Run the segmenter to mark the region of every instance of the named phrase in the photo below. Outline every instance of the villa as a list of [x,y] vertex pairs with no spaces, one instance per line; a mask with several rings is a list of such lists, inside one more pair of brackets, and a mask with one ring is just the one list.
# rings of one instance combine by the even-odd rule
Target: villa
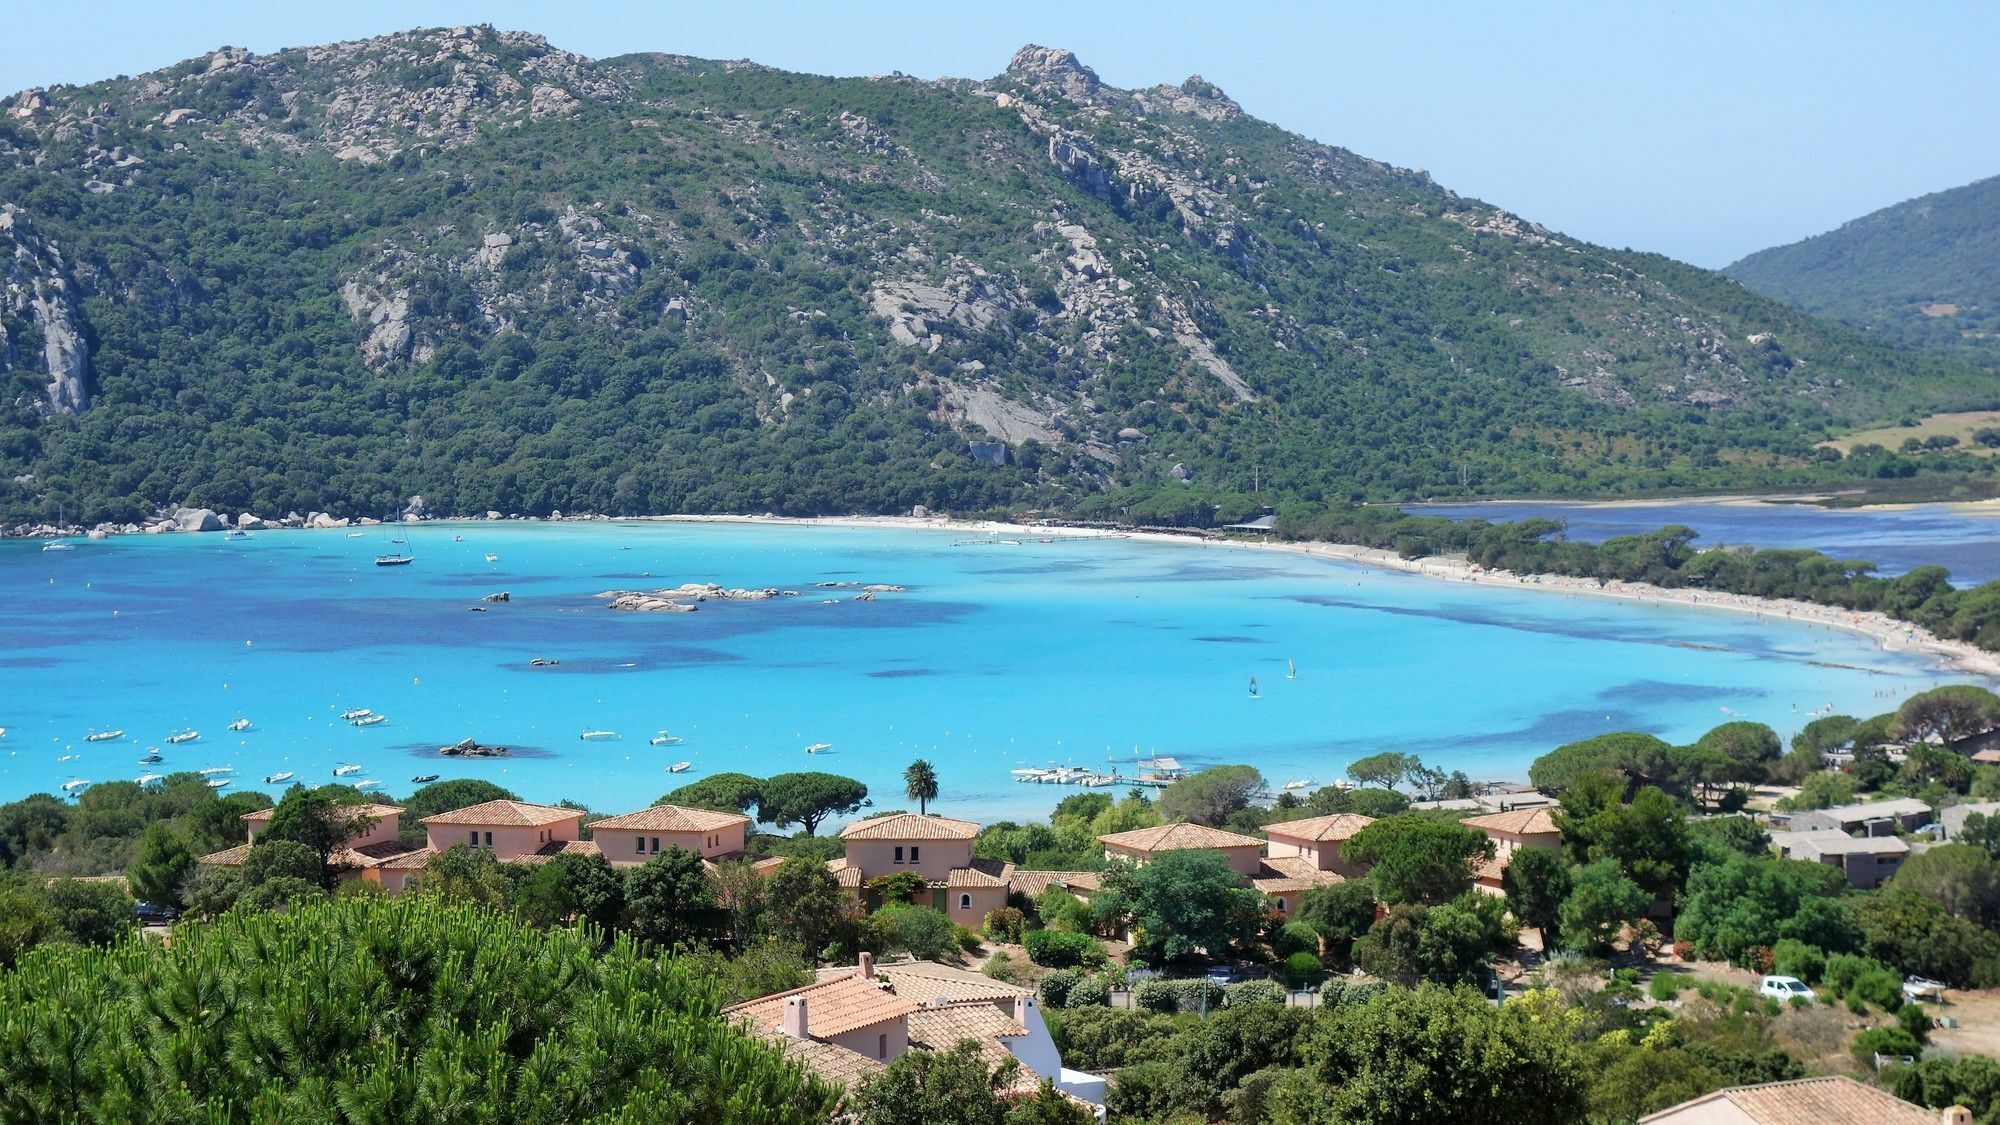
[[[398,837],[402,807],[380,804],[353,806],[353,828],[344,848],[331,857],[332,864],[342,869],[343,879],[375,883],[392,893],[403,889],[409,856],[425,854],[422,847],[404,842]],[[246,843],[223,851],[199,857],[197,863],[203,866],[241,868],[257,838],[270,825],[275,809],[267,808],[245,814],[242,818],[246,825]]]
[[988,912],[1006,906],[1015,865],[1002,861],[973,858],[971,844],[981,829],[977,823],[932,815],[894,813],[850,823],[838,833],[845,846],[844,858],[829,861],[828,867],[844,889],[866,902],[868,880],[899,874],[913,874],[924,881],[929,891],[928,901],[916,902],[939,910],[956,923],[977,930]]
[[724,1008],[724,1015],[740,1020],[752,1033],[778,1044],[828,1082],[851,1089],[909,1050],[946,1051],[962,1041],[971,1040],[988,1066],[1012,1059],[1021,1065],[1015,1085],[1003,1093],[1021,1097],[1032,1093],[1044,1079],[1101,1115],[1107,1084],[1103,1077],[1065,1068],[1032,991],[927,961],[876,967],[872,955],[863,952],[856,966],[820,970],[815,983]]
[[637,866],[661,853],[662,848],[681,848],[711,861],[742,855],[750,819],[745,815],[657,804],[649,808],[593,822],[590,828],[599,852],[614,866]]
[[1956,840],[1961,836],[1966,821],[1972,814],[1979,814],[1991,818],[2000,815],[2000,801],[1989,801],[1958,804],[1945,808],[1940,815],[1945,839]]
[[1886,800],[1791,813],[1787,827],[1797,831],[1822,829],[1837,831],[1851,835],[1882,836],[1914,831],[1932,822],[1934,815],[1930,805],[1913,798],[1895,798]]
[[1475,875],[1475,888],[1487,893],[1504,894],[1502,879],[1513,854],[1524,847],[1561,852],[1561,833],[1555,822],[1551,809],[1543,805],[1462,819],[1460,823],[1484,833],[1495,843],[1495,857],[1482,864]]
[[1846,833],[1829,829],[1771,831],[1772,846],[1785,858],[1825,864],[1839,868],[1852,886],[1861,889],[1876,889],[1897,871],[1910,853],[1910,846],[1897,836],[1851,836]]
[[1971,1125],[1972,1114],[1958,1105],[1941,1111],[1928,1110],[1847,1076],[1828,1076],[1725,1088],[1639,1118],[1641,1125],[1871,1125]]
[[1099,836],[1107,859],[1142,866],[1159,855],[1175,851],[1198,850],[1219,852],[1231,869],[1262,894],[1280,917],[1289,917],[1301,895],[1315,887],[1343,882],[1346,868],[1339,856],[1339,844],[1368,823],[1368,818],[1342,815],[1275,824],[1265,830],[1273,836],[1271,858],[1264,857],[1265,841],[1232,832],[1184,822]]

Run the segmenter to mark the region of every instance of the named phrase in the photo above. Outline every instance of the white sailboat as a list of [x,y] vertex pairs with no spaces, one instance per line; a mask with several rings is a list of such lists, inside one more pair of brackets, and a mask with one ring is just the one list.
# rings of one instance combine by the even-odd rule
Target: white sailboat
[[1289,680],[1295,680],[1297,677],[1297,671],[1294,663],[1289,658],[1287,661],[1287,673],[1286,678]]

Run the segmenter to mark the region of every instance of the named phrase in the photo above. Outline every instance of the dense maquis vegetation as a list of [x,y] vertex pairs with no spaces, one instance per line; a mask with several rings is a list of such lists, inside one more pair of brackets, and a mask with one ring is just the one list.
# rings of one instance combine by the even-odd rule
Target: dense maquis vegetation
[[130,941],[103,948],[51,945],[0,975],[0,1117],[10,1121],[605,1121],[824,1122],[833,1104],[834,1092],[718,1017],[723,992],[694,962],[649,958],[624,939],[602,946],[585,931],[538,929],[468,904],[415,896],[393,901],[359,898],[270,912],[239,912],[176,932],[174,942]]
[[[0,459],[0,518],[128,519],[177,501],[232,511],[385,514],[420,492],[437,512],[600,512],[1070,509],[1104,491],[1178,506],[1187,492],[1265,487],[1309,499],[1745,485],[1874,475],[1879,465],[1815,447],[1846,425],[1918,409],[1982,403],[1974,370],[1893,349],[1671,260],[1573,243],[1407,172],[1282,132],[1205,91],[1114,92],[1066,60],[1030,62],[990,82],[835,79],[650,55],[591,62],[523,36],[478,29],[463,39],[438,30],[262,57],[216,55],[146,76],[46,91],[42,107],[0,123],[0,196],[16,209],[0,246],[23,251],[33,284],[63,283],[72,324],[0,299],[7,340]],[[997,468],[971,459],[973,392],[999,396],[1042,419]],[[47,414],[45,343],[71,329],[89,363],[83,412]],[[883,311],[911,283],[947,290],[946,309],[915,318]],[[1212,351],[1257,397],[1241,400],[1203,357]]]
[[1992,178],[1892,205],[1800,242],[1755,252],[1724,271],[1757,291],[1788,301],[1807,312],[1870,328],[1890,338],[1962,350],[1985,365],[1994,364],[1996,329],[2000,329],[2000,287],[1991,265],[2000,252],[2000,178]]
[[1882,614],[1917,625],[1943,638],[1969,642],[1989,651],[2000,651],[2000,579],[1967,589],[1954,588],[1942,566],[1923,566],[1892,578],[1880,578],[1866,560],[1841,560],[1804,549],[1697,549],[1695,530],[1675,525],[1644,535],[1615,537],[1596,544],[1565,539],[1560,520],[1534,519],[1495,524],[1480,520],[1458,521],[1372,506],[1321,506],[1293,503],[1279,507],[1276,533],[1288,538],[1320,540],[1392,550],[1411,558],[1439,554],[1461,554],[1480,565],[1526,575],[1546,574],[1649,583],[1657,586],[1796,600]]

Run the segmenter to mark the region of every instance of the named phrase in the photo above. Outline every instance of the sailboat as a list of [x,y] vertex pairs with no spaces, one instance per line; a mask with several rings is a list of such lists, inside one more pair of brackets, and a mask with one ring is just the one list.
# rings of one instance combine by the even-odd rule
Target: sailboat
[[1252,675],[1249,682],[1249,693],[1251,698],[1260,698],[1260,693],[1257,678]]
[[1292,661],[1288,659],[1287,664],[1287,673],[1286,678],[1289,680],[1294,680],[1298,677],[1295,665]]
[[377,555],[374,561],[378,567],[397,566],[409,565],[414,562],[414,556],[403,538],[392,538],[391,543],[400,549],[391,554]]

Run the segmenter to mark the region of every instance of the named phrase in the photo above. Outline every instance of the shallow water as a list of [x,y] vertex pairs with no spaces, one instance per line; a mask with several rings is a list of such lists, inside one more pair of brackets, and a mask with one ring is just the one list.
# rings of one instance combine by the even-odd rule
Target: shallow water
[[1531,518],[1565,519],[1569,538],[1593,543],[1615,536],[1646,533],[1677,523],[1699,531],[1698,546],[1742,545],[1813,549],[1840,559],[1866,559],[1877,564],[1879,573],[1892,576],[1929,563],[1947,567],[1956,585],[1973,585],[2000,577],[2000,516],[1974,514],[1941,504],[1851,509],[1829,509],[1808,505],[1697,500],[1605,504],[1577,501],[1507,501],[1419,506],[1410,510],[1458,519],[1475,518],[1498,522]]
[[[1010,769],[1064,762],[1100,768],[1158,751],[1191,766],[1249,761],[1271,780],[1335,778],[1351,758],[1395,748],[1479,778],[1522,777],[1531,758],[1565,741],[1609,730],[1642,729],[1684,741],[1737,714],[1792,732],[1822,703],[1871,714],[1947,677],[1851,633],[1726,613],[1452,583],[1272,551],[1114,540],[962,544],[964,533],[858,528],[643,523],[426,525],[409,532],[417,563],[392,570],[371,564],[394,532],[274,532],[231,543],[218,535],[129,536],[47,554],[16,540],[0,550],[0,800],[55,789],[65,781],[232,765],[238,789],[282,769],[316,783],[349,762],[393,796],[417,774],[488,777],[535,801],[570,797],[611,812],[641,807],[673,787],[711,772],[822,769],[864,779],[880,809],[904,806],[899,773],[918,755],[934,762],[944,792],[938,810],[985,820],[1042,813],[1073,788],[1013,783]],[[694,614],[616,614],[591,595],[613,588],[657,588],[691,581],[799,590],[795,599],[706,603]],[[515,748],[506,760],[441,759],[437,747],[467,737]],[[819,581],[906,585],[869,603]],[[352,728],[337,715],[361,706],[390,716],[380,727]],[[92,728],[123,728],[121,742],[86,744]],[[513,601],[470,613],[483,594],[504,589]],[[620,731],[618,741],[580,741],[587,727]],[[686,741],[656,748],[646,738],[665,727]],[[169,747],[167,734],[195,727],[201,741]],[[168,758],[159,767],[135,764],[154,745]],[[255,722],[247,733],[224,729],[238,715]],[[679,778],[664,771],[680,758],[695,766]]]

